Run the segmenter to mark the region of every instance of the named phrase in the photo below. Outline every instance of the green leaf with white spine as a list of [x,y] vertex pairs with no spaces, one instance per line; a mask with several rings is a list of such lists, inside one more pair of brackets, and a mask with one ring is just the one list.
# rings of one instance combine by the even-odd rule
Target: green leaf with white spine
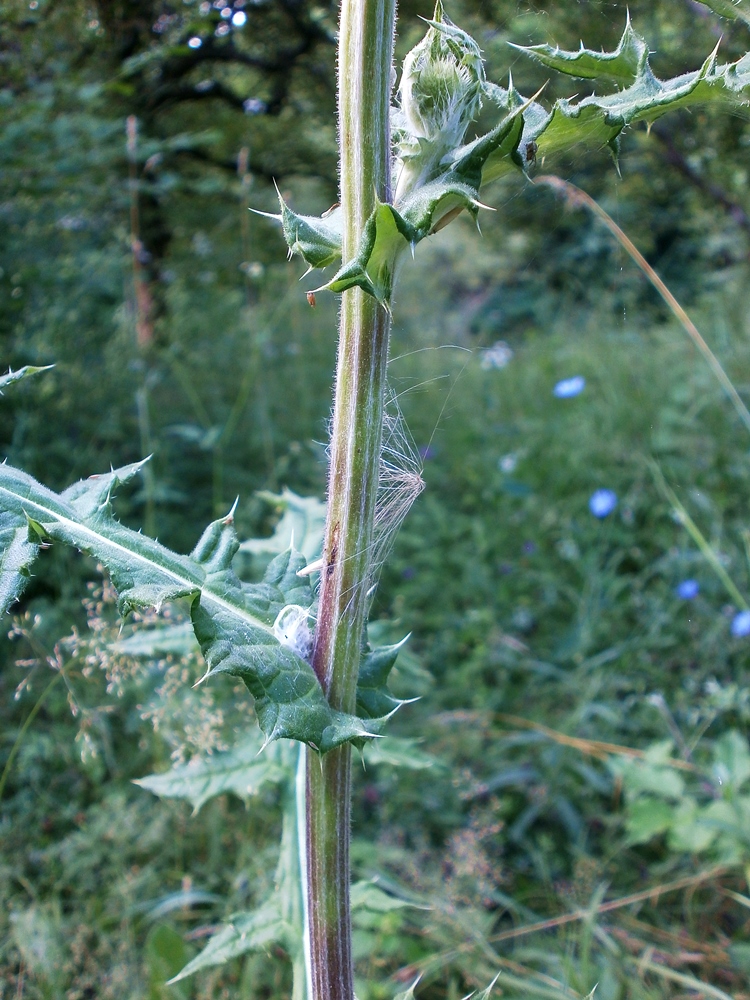
[[488,160],[492,157],[511,156],[521,140],[524,125],[523,114],[529,103],[525,101],[509,113],[507,117],[486,134],[457,149],[446,157],[445,163],[450,165],[451,173],[476,192],[476,198],[484,178],[483,173]]
[[731,19],[739,19],[750,25],[750,4],[749,0],[697,0],[704,6],[708,7],[718,15]]
[[15,371],[10,370],[5,374],[0,377],[0,395],[3,395],[2,390],[17,382],[37,373],[49,370],[55,365],[48,365],[46,366],[25,366]]
[[516,146],[524,124],[518,112],[514,112],[488,133],[445,155],[434,176],[427,173],[425,183],[408,190],[395,206],[378,203],[366,224],[357,255],[343,266],[323,288],[339,293],[357,285],[388,308],[400,266],[407,251],[441,228],[461,211],[467,210],[475,217],[479,208],[478,194],[484,164],[494,152],[504,146]]
[[[699,69],[666,81],[658,79],[650,67],[646,42],[636,35],[629,23],[617,51],[622,47],[627,39],[640,39],[645,55],[628,86],[611,94],[586,96],[579,101],[562,99],[556,103],[545,126],[539,129],[537,142],[549,144],[551,152],[572,145],[576,140],[575,125],[561,127],[560,118],[572,123],[580,121],[579,131],[584,139],[591,137],[585,134],[595,128],[600,131],[594,135],[611,133],[614,137],[627,125],[640,121],[653,121],[671,109],[719,99],[724,100],[736,98],[745,91],[750,98],[750,53],[733,64],[717,64],[716,50],[707,57]],[[613,53],[595,53],[587,51],[587,67],[591,73],[588,78],[606,79]],[[555,68],[575,76],[576,59],[580,53],[555,50]],[[549,54],[539,50],[550,49],[544,46],[515,47],[546,65],[551,65]],[[599,65],[599,73],[594,76],[594,68]]]
[[409,988],[409,989],[396,995],[393,1000],[415,1000],[415,989],[421,978],[421,974]]
[[400,649],[407,640],[403,639],[400,643],[388,646],[382,646],[366,650],[361,659],[357,687],[357,711],[363,719],[377,719],[388,716],[397,710],[405,701],[397,698],[390,693],[387,688],[388,677],[395,663]]
[[279,192],[277,191],[281,208],[280,215],[253,210],[257,214],[273,219],[281,223],[283,233],[291,254],[300,254],[309,265],[311,269],[324,268],[340,259],[342,251],[342,218],[341,209],[337,207],[320,217],[315,217],[298,215],[290,209]]
[[[150,538],[121,525],[112,514],[111,491],[139,470],[140,464],[77,483],[59,496],[5,463],[0,468],[0,588],[5,608],[22,594],[40,543],[51,540],[67,543],[95,557],[107,567],[118,594],[118,605],[122,614],[148,607],[160,608],[165,602],[184,597],[189,601],[193,627],[208,668],[206,677],[225,672],[242,678],[255,700],[256,715],[268,742],[284,737],[307,743],[322,754],[346,742],[360,743],[380,733],[386,718],[364,721],[331,708],[309,663],[277,640],[273,627],[278,614],[288,605],[310,606],[313,600],[308,581],[296,575],[306,562],[300,554],[289,551],[272,560],[261,584],[242,583],[231,568],[238,545],[231,514],[209,525],[190,556],[177,555]],[[20,543],[24,531],[27,545]]]
[[551,113],[533,98],[527,99],[517,91],[510,78],[508,90],[489,82],[485,85],[485,95],[504,112],[515,110],[518,114],[516,119],[518,132],[514,132],[487,158],[482,171],[482,186],[502,176],[520,169],[526,173],[534,163],[537,149],[536,142],[550,121]]
[[[249,734],[229,751],[220,751],[172,768],[165,772],[136,779],[134,783],[160,797],[188,800],[193,807],[194,815],[211,799],[219,795],[231,793],[246,802],[267,786],[282,784],[290,778],[285,743],[274,743],[261,753],[262,741],[258,735]],[[418,770],[428,769],[436,764],[436,759],[421,751],[416,740],[388,737],[371,743],[366,752],[367,766],[381,764]]]
[[592,95],[584,98],[575,104],[571,101],[559,101],[559,110],[571,117],[576,117],[585,109],[591,108],[603,113],[607,124],[624,126],[639,121],[654,121],[668,110],[692,104],[698,104],[719,98],[724,98],[731,93],[739,93],[750,84],[750,59],[743,75],[739,62],[730,66],[717,64],[715,51],[706,58],[700,69],[666,81],[658,80],[646,62],[642,71],[630,87],[612,94],[602,96]]
[[195,815],[207,801],[221,794],[232,793],[246,802],[266,786],[281,783],[289,778],[289,771],[285,757],[283,744],[275,743],[260,754],[262,742],[257,735],[249,735],[230,751],[214,753],[206,757],[175,767],[164,773],[150,775],[134,783],[163,798],[187,799],[191,804]]
[[[276,897],[272,897],[256,910],[233,915],[226,926],[213,935],[201,953],[180,971],[170,982],[174,984],[203,969],[220,965],[250,952],[260,950],[271,944],[280,944],[288,950],[295,947],[299,931],[282,917],[280,905]],[[369,881],[353,884],[351,890],[351,906],[353,913],[362,910],[383,913],[414,906],[409,902],[389,895]]]
[[[463,1000],[488,1000],[492,991],[500,976],[499,972],[489,985],[479,993],[474,992],[466,996]],[[414,991],[420,980],[421,975],[407,991],[396,995],[395,1000],[415,1000],[415,996]],[[590,1000],[591,994],[585,999]]]
[[28,524],[25,522],[19,526],[17,518],[5,511],[0,511],[0,606],[5,610],[21,597],[31,577],[30,568],[39,553],[39,543],[29,539]]
[[[479,208],[478,195],[484,162],[501,148],[510,153],[518,143],[523,125],[519,107],[514,107],[497,126],[468,144],[463,144],[465,133],[480,107],[485,78],[477,42],[446,18],[439,3],[426,36],[407,57],[400,87],[401,106],[394,114],[394,135],[398,153],[394,175],[395,205],[377,204],[365,226],[358,251],[322,288],[339,293],[358,286],[389,308],[397,273],[407,251],[443,226],[463,209],[475,216]],[[323,267],[339,258],[341,250],[340,209],[318,220],[292,214],[282,201],[281,223],[291,252],[300,252],[311,267]]]
[[[585,67],[589,78],[607,79],[617,61],[612,58],[619,52],[645,52],[634,77],[628,86],[611,94],[591,95],[580,100],[560,99],[549,111],[535,101],[527,102],[523,115],[525,124],[519,147],[518,161],[527,169],[535,159],[563,152],[580,143],[599,148],[608,146],[616,153],[620,133],[628,126],[641,121],[651,123],[670,110],[717,100],[735,100],[743,96],[750,97],[750,54],[732,64],[717,64],[716,52],[711,53],[699,69],[667,81],[658,80],[650,67],[646,43],[634,32],[629,22],[616,53],[597,53],[586,50]],[[516,47],[520,51],[569,75],[579,75],[581,51],[566,52],[546,46]],[[511,86],[507,92],[499,88],[485,88],[497,103],[517,104],[526,100]],[[492,160],[483,174],[485,183],[507,171],[507,164]],[[599,72],[594,78],[594,69],[598,66]]]
[[379,202],[365,225],[359,250],[352,260],[344,264],[333,278],[323,287],[335,292],[341,292],[358,286],[384,304],[389,304],[398,268],[405,252],[416,239],[416,234],[393,207]]
[[609,53],[593,51],[585,48],[582,42],[578,51],[568,51],[546,44],[525,47],[509,43],[515,48],[527,55],[532,55],[535,59],[551,69],[579,78],[599,81],[609,80],[626,87],[634,82],[642,71],[648,59],[649,51],[645,40],[633,30],[628,14],[625,30],[616,49]]
[[[249,952],[262,949],[273,943],[280,944],[300,968],[300,974],[304,979],[303,926],[303,905],[299,863],[300,855],[298,810],[301,804],[296,793],[295,755],[288,744],[274,748],[278,756],[278,771],[274,772],[273,781],[277,778],[282,791],[283,812],[281,849],[275,877],[276,893],[255,911],[233,915],[228,923],[211,938],[203,951],[179,972],[170,982],[176,983],[202,969],[217,966]],[[351,888],[351,908],[353,912],[387,913],[409,907],[423,908],[418,904],[398,897],[384,891],[371,879],[354,883]],[[182,797],[183,788],[179,783],[175,789],[166,792],[147,784],[157,794]],[[296,767],[304,769],[303,747],[296,752]],[[213,755],[204,762],[208,768],[215,767],[217,755]],[[175,768],[165,776],[182,774],[186,768]]]
[[[486,988],[479,993],[475,993],[470,995],[474,1000],[488,1000],[493,989],[500,975],[499,973]],[[590,1000],[590,998],[586,998],[586,1000]],[[469,998],[465,999],[469,1000]]]
[[231,916],[229,923],[212,936],[202,952],[169,981],[167,985],[172,985],[203,969],[217,966],[248,953],[265,948],[272,944],[284,944],[294,931],[282,918],[278,901],[273,897],[256,910]]
[[[208,755],[198,763],[175,767],[162,775],[153,775],[135,782],[160,797],[189,799],[196,811],[210,798],[227,792],[235,794],[247,801],[272,783],[281,787],[283,807],[282,842],[275,880],[278,891],[255,911],[236,914],[210,940],[202,952],[182,969],[171,982],[177,982],[203,969],[223,964],[232,959],[275,943],[283,945],[294,961],[302,962],[302,914],[299,876],[298,807],[295,784],[295,759],[303,750],[293,751],[289,743],[275,744],[258,756],[259,740],[251,736],[233,751]],[[384,892],[371,880],[355,883],[351,890],[352,911],[388,912],[419,905]],[[414,741],[395,741],[398,745]],[[386,755],[384,762],[392,763]]]

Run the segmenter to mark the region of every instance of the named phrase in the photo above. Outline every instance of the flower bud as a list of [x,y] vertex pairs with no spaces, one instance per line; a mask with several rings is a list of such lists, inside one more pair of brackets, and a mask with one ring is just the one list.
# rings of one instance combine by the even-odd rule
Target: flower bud
[[467,129],[480,110],[482,89],[486,82],[480,48],[471,36],[457,27],[445,16],[438,0],[434,17],[424,38],[406,57],[399,89],[399,106],[394,117],[394,131],[398,149],[399,173],[397,180],[396,200],[433,179],[437,174],[443,156],[461,146]]
[[454,148],[460,145],[467,128],[480,110],[484,71],[480,48],[472,37],[454,25],[443,13],[442,6],[438,0],[434,18],[425,37],[408,55],[405,61],[399,92],[401,108],[407,127],[413,136],[434,140],[439,137],[444,139],[446,147]]

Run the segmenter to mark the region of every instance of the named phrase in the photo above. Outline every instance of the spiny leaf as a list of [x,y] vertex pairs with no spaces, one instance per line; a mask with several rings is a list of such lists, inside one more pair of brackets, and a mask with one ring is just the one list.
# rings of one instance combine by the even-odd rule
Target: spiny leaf
[[[304,767],[304,748],[283,744],[274,748],[275,768],[273,779],[281,787],[282,809],[282,834],[279,858],[275,875],[276,892],[254,912],[235,914],[227,925],[212,936],[204,950],[181,970],[170,982],[175,983],[202,969],[222,964],[248,952],[258,950],[274,943],[282,945],[297,966],[304,966],[303,943],[303,885],[300,870],[299,820],[298,811],[300,805],[296,791],[296,772],[298,767]],[[254,792],[261,790],[259,784]]]
[[344,264],[334,277],[324,287],[335,292],[342,292],[357,285],[384,304],[389,304],[399,264],[406,250],[417,238],[412,229],[392,206],[378,203],[365,226],[359,250],[355,258]]
[[45,366],[25,366],[14,372],[10,370],[4,375],[0,376],[0,395],[3,395],[2,390],[9,386],[30,376],[45,371],[50,370],[55,365],[49,365]]
[[[546,66],[573,76],[620,87],[615,93],[559,100],[550,109],[518,93],[510,80],[507,90],[486,80],[480,49],[473,38],[446,18],[439,3],[425,36],[406,57],[399,89],[399,105],[391,112],[395,151],[393,177],[394,205],[377,204],[366,226],[357,252],[324,287],[338,293],[358,285],[389,309],[397,273],[407,250],[437,231],[463,210],[478,213],[480,187],[517,167],[527,172],[538,158],[558,153],[582,143],[597,148],[609,147],[616,157],[622,129],[641,120],[650,123],[671,109],[716,100],[746,99],[750,94],[750,53],[733,64],[718,64],[714,51],[698,70],[664,82],[650,70],[648,45],[628,21],[616,50],[606,53],[584,48],[570,52],[548,45],[514,46]],[[291,252],[301,252],[311,267],[322,267],[339,259],[341,251],[340,210],[318,220],[293,214],[282,202],[281,220]],[[502,115],[498,125],[466,144],[465,135],[484,101],[490,101]],[[709,0],[708,5],[746,20],[747,0]]]
[[337,207],[320,217],[302,216],[297,214],[290,209],[278,191],[281,213],[277,215],[269,213],[255,211],[255,213],[281,222],[284,237],[288,245],[290,254],[299,253],[312,268],[324,268],[340,259],[342,250],[342,220],[341,209]]
[[632,85],[624,90],[603,96],[591,95],[574,104],[570,102],[560,102],[559,109],[574,118],[584,109],[592,108],[604,113],[606,119],[614,124],[626,125],[639,121],[654,121],[669,109],[726,97],[728,93],[738,93],[750,84],[750,59],[744,57],[747,64],[744,68],[739,64],[716,66],[716,52],[712,52],[699,69],[665,82],[657,79],[647,63]]
[[415,1000],[415,989],[421,978],[421,974],[409,988],[409,989],[396,995],[393,1000]]
[[390,672],[395,664],[400,649],[407,640],[403,639],[400,643],[368,649],[361,658],[357,688],[357,710],[363,719],[377,719],[388,716],[398,709],[405,702],[393,696],[387,689],[387,683]]
[[403,190],[403,196],[394,206],[378,203],[366,224],[357,255],[343,266],[323,288],[336,292],[342,292],[354,286],[360,287],[389,308],[395,282],[406,251],[440,229],[461,211],[467,210],[475,217],[479,209],[478,190],[481,183],[483,166],[492,154],[504,146],[515,148],[520,137],[523,123],[518,111],[514,111],[487,134],[445,155],[434,177],[430,171],[422,171],[426,182]]
[[296,574],[306,564],[301,554],[289,551],[271,561],[261,584],[242,583],[231,568],[238,545],[231,514],[208,526],[190,557],[175,554],[156,541],[121,525],[114,517],[111,506],[112,491],[139,470],[141,463],[75,484],[59,496],[36,482],[33,478],[4,464],[0,468],[0,585],[4,609],[20,596],[29,578],[29,569],[42,543],[51,540],[67,543],[94,556],[109,569],[122,615],[147,607],[160,608],[164,603],[185,597],[190,603],[191,621],[208,668],[206,678],[223,672],[241,677],[255,699],[256,716],[268,742],[284,737],[305,742],[322,754],[346,742],[361,743],[379,733],[387,719],[363,720],[332,710],[310,665],[276,636],[273,624],[288,605],[308,607],[313,603],[309,582]]
[[[279,902],[274,895],[257,910],[233,915],[228,924],[211,937],[203,951],[183,968],[169,983],[176,983],[202,969],[220,965],[249,952],[262,949],[276,942],[287,948],[294,947],[296,929],[282,918]],[[351,890],[351,907],[354,912],[363,909],[381,913],[412,906],[409,902],[390,896],[375,886],[371,881],[354,883]]]
[[[395,205],[377,204],[365,226],[358,250],[322,288],[339,293],[358,286],[389,308],[396,277],[406,252],[465,209],[475,216],[479,208],[478,193],[485,161],[502,147],[508,155],[517,145],[524,125],[517,105],[490,132],[464,145],[464,135],[480,107],[485,80],[480,51],[476,41],[446,18],[439,3],[424,40],[407,56],[400,86],[400,106],[393,114],[394,139],[398,153],[394,171]],[[341,251],[340,210],[319,220],[295,215],[282,203],[281,223],[291,252],[300,252],[312,267],[323,267],[337,259]]]
[[500,974],[498,973],[489,985],[479,993],[470,994],[473,1000],[488,1000],[489,997],[498,979]]
[[26,522],[19,525],[16,517],[2,509],[0,513],[0,607],[7,609],[22,595],[31,577],[30,567],[38,555],[39,544],[29,539],[29,532]]
[[[535,159],[562,152],[581,142],[596,147],[609,146],[616,155],[619,137],[624,128],[639,121],[652,122],[671,109],[719,100],[736,99],[750,94],[750,53],[733,64],[717,64],[716,51],[710,54],[699,69],[667,81],[658,80],[650,67],[646,43],[640,39],[646,52],[631,83],[623,89],[610,94],[588,96],[580,100],[560,99],[549,112],[534,101],[528,102],[524,113],[524,129],[520,142],[518,159],[526,167]],[[574,74],[579,52],[565,52],[545,46],[515,47],[549,66],[554,52],[555,68]],[[606,77],[608,62],[619,51],[635,51],[637,37],[629,22],[616,53],[588,53],[584,65],[590,69],[597,59],[602,68],[600,76]],[[502,107],[502,97],[507,94],[507,105],[525,100],[511,86],[507,92],[495,87],[491,95]],[[507,167],[494,160],[483,173],[485,182],[501,175]]]
[[283,744],[275,744],[260,754],[262,742],[258,736],[253,735],[247,737],[230,751],[214,753],[204,758],[173,768],[162,774],[151,775],[134,782],[160,797],[186,799],[192,804],[195,815],[207,801],[216,796],[229,792],[246,801],[267,785],[280,783],[288,779],[289,773],[282,752]]
[[290,936],[291,929],[282,919],[278,903],[273,897],[256,911],[234,915],[225,927],[211,937],[203,951],[166,984],[172,985],[190,976],[199,970],[223,964],[250,951],[258,950],[275,943],[282,943]]
[[649,52],[645,40],[633,30],[628,14],[625,30],[616,49],[609,53],[593,51],[585,48],[582,41],[579,51],[565,51],[556,46],[545,44],[526,47],[510,44],[550,68],[581,79],[602,80],[610,80],[625,86],[632,84],[642,71],[648,59]]
[[[650,68],[646,43],[633,31],[629,22],[618,50],[631,38],[639,39],[645,49],[645,57],[640,62],[637,72],[627,87],[607,95],[590,95],[578,101],[563,99],[555,104],[547,126],[538,133],[540,137],[554,131],[555,118],[562,116],[572,120],[578,119],[585,110],[602,118],[602,128],[621,129],[626,125],[639,121],[653,121],[672,108],[701,103],[711,100],[737,97],[750,88],[750,53],[733,64],[717,64],[716,51],[709,55],[699,69],[665,81],[658,79]],[[570,72],[579,53],[556,51],[556,69]],[[551,58],[538,50],[546,46],[515,47],[549,66]],[[604,68],[615,53],[591,54],[591,61],[598,59]],[[604,71],[599,77],[607,76]]]

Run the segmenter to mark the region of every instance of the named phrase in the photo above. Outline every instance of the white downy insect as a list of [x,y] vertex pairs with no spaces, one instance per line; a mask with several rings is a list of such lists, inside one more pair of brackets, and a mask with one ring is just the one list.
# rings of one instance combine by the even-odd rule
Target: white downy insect
[[309,610],[298,605],[287,605],[278,613],[273,626],[273,634],[281,645],[291,650],[302,659],[309,663],[312,654],[313,644],[313,634],[309,624]]

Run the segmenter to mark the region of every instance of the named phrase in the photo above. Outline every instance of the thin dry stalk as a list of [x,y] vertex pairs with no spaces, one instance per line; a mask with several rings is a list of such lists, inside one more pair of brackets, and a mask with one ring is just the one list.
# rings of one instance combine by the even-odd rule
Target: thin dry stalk
[[721,876],[727,872],[726,866],[718,866],[692,876],[687,876],[669,883],[661,884],[621,898],[604,903],[587,910],[579,910],[559,916],[502,932],[491,937],[493,944],[548,930],[555,929],[563,925],[589,919],[593,916],[609,912],[642,902],[657,902],[662,895],[684,889],[688,889]]
[[[511,725],[527,729],[531,729],[542,734],[561,745],[567,746],[578,750],[583,753],[601,760],[614,755],[628,756],[634,758],[643,759],[647,756],[645,751],[620,745],[571,736],[524,718],[497,712],[496,718]],[[700,774],[701,769],[689,762],[677,758],[664,761],[660,761],[660,765],[672,767],[676,769]]]
[[662,280],[629,238],[602,207],[585,192],[573,184],[553,175],[541,175],[535,179],[534,183],[548,185],[564,196],[571,206],[587,208],[604,224],[645,275],[676,317],[703,356],[735,408],[746,429],[750,432],[750,413],[718,360],[686,312]]

